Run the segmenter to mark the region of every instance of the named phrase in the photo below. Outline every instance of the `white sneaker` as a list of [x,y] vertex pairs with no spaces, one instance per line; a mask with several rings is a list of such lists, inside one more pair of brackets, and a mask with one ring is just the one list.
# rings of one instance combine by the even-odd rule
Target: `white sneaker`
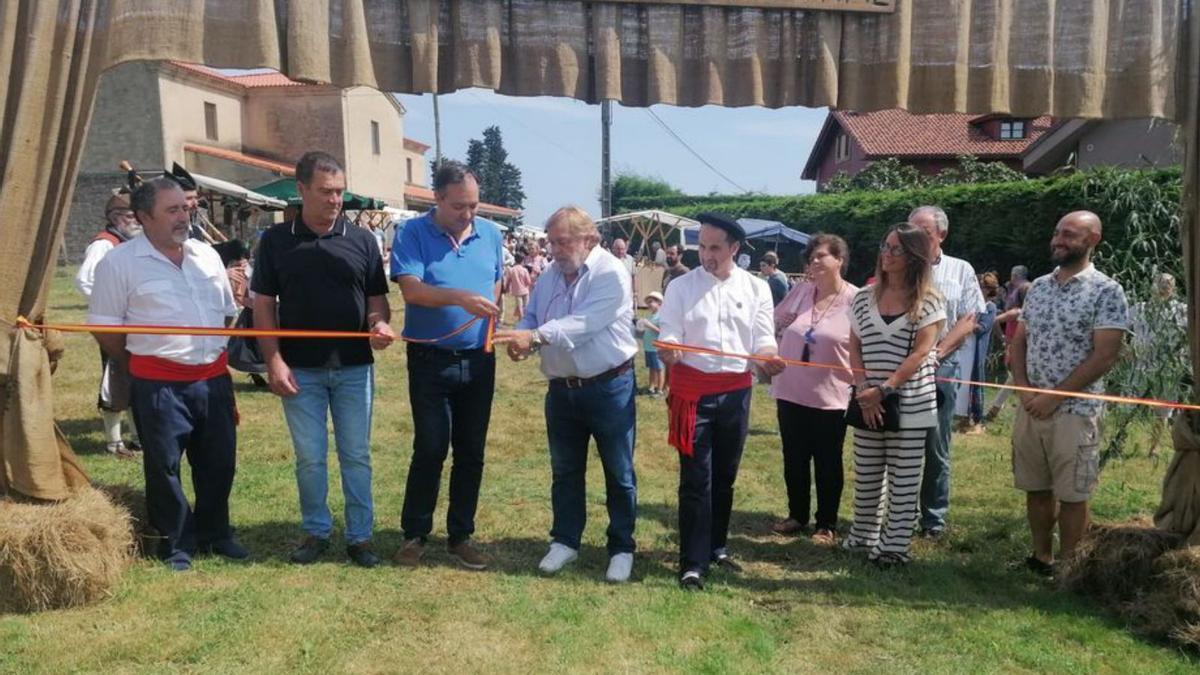
[[554,574],[560,571],[564,567],[578,558],[578,551],[565,545],[556,542],[551,544],[548,552],[541,561],[538,567],[541,572],[548,575]]
[[605,577],[608,582],[617,583],[624,583],[628,581],[631,574],[633,562],[633,553],[619,553],[612,556]]

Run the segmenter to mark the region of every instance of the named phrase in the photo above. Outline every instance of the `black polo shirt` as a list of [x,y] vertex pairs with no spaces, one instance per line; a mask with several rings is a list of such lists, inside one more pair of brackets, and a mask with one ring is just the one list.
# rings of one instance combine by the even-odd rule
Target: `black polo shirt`
[[[366,331],[367,297],[387,295],[388,287],[378,246],[373,235],[342,217],[338,220],[328,234],[318,237],[300,218],[270,227],[262,236],[252,276],[251,291],[278,298],[278,327],[288,329]],[[282,338],[280,342],[281,356],[290,367],[311,368],[368,365],[374,361],[367,339]]]

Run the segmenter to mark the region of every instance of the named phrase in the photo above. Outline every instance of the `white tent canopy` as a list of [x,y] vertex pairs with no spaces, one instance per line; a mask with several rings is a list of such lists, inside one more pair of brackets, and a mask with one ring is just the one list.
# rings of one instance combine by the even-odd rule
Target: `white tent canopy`
[[287,205],[286,201],[258,193],[231,182],[195,173],[191,173],[192,177],[200,188],[208,190],[239,199],[255,206],[283,210]]
[[617,228],[631,240],[638,234],[642,242],[659,241],[665,245],[677,243],[689,249],[696,249],[695,244],[689,245],[684,241],[684,230],[699,227],[699,222],[686,217],[659,210],[647,210],[620,214],[601,219],[597,223],[602,232],[608,233]]

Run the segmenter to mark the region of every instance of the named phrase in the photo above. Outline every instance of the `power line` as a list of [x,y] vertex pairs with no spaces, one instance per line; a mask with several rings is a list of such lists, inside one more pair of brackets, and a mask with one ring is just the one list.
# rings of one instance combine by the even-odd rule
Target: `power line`
[[486,101],[473,91],[466,91],[467,94],[479,102],[486,105],[492,106],[492,109],[499,112],[503,115],[529,131],[537,138],[553,146],[573,160],[577,161],[581,161],[573,151],[565,147],[546,134],[544,129],[540,130],[534,128],[516,116],[509,113],[501,107]]
[[719,170],[702,156],[685,141],[675,132],[658,116],[649,108],[642,109],[655,121],[673,138],[678,142],[691,154],[715,174],[739,190],[744,193],[748,191]]

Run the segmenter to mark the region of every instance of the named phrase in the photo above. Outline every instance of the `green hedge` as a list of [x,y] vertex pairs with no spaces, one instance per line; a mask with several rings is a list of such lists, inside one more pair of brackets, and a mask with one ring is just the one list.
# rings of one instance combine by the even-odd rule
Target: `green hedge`
[[904,220],[912,207],[932,203],[945,209],[950,219],[950,235],[944,247],[951,254],[969,260],[978,271],[997,270],[1004,281],[1012,265],[1026,264],[1034,276],[1050,271],[1049,239],[1059,217],[1078,208],[1095,211],[1104,220],[1106,247],[1121,252],[1129,222],[1150,217],[1161,221],[1155,229],[1174,239],[1160,242],[1165,250],[1180,251],[1177,229],[1167,220],[1177,219],[1181,185],[1180,169],[1124,170],[1104,168],[1050,178],[994,184],[969,184],[885,192],[856,192],[783,197],[682,197],[629,199],[620,205],[622,211],[662,208],[688,217],[704,211],[722,211],[736,216],[777,220],[806,233],[832,232],[846,238],[852,249],[848,278],[859,284],[873,272],[878,243],[889,224]]

